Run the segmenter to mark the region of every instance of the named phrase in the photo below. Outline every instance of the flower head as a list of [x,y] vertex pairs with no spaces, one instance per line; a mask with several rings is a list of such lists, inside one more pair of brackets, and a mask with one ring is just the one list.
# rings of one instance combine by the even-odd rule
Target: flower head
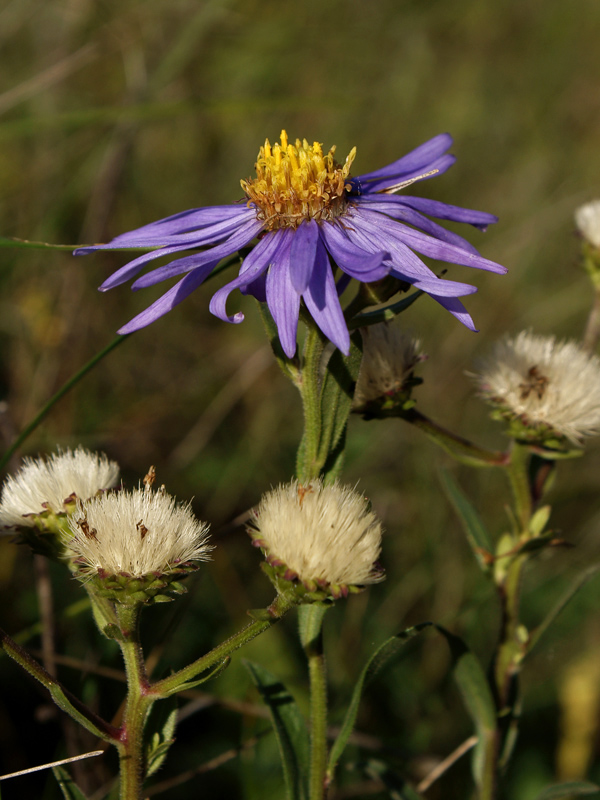
[[596,200],[585,204],[576,209],[575,214],[575,222],[579,232],[586,241],[596,248],[600,248],[600,200]]
[[384,323],[380,323],[361,330],[363,346],[363,357],[354,395],[353,408],[357,411],[368,411],[375,405],[404,403],[409,400],[413,386],[421,382],[419,378],[414,378],[413,371],[417,364],[426,358],[420,351],[420,342],[397,326]]
[[[226,298],[235,288],[267,304],[278,328],[282,349],[291,358],[294,354],[301,301],[321,330],[345,355],[349,353],[350,340],[339,297],[351,278],[367,284],[391,275],[426,292],[473,331],[474,323],[458,298],[476,291],[472,285],[439,278],[415,253],[453,263],[504,274],[505,268],[482,257],[469,242],[428,218],[465,222],[483,230],[498,219],[492,215],[412,196],[395,196],[395,192],[421,179],[445,172],[456,160],[446,152],[453,142],[448,133],[437,136],[386,167],[354,178],[350,174],[355,148],[341,166],[334,158],[335,147],[324,153],[320,144],[297,140],[292,144],[283,130],[280,143],[261,146],[256,164],[256,178],[241,181],[245,203],[192,209],[120,235],[108,244],[78,248],[74,254],[85,254],[104,248],[154,247],[154,251],[136,258],[110,276],[100,287],[104,291],[134,278],[152,259],[202,247],[202,251],[178,258],[136,279],[131,288],[140,289],[178,275],[179,281],[147,309],[120,329],[120,334],[138,330],[165,314],[199,287],[220,261],[258,240],[241,265],[239,275],[214,294],[210,303],[211,312],[225,321],[240,323],[244,314],[227,315]],[[335,276],[335,265],[341,270],[341,276]]]
[[174,498],[161,489],[154,491],[147,485],[143,488],[104,494],[79,503],[75,514],[68,519],[72,536],[67,542],[75,572],[82,580],[95,579],[99,587],[113,599],[140,600],[165,599],[164,593],[169,585],[176,591],[183,591],[181,586],[172,582],[198,566],[196,562],[208,560],[211,547],[207,543],[208,525],[196,519],[189,504],[177,504]]
[[254,544],[265,551],[268,563],[275,571],[274,580],[299,581],[310,591],[320,590],[335,596],[346,594],[349,590],[382,580],[383,572],[376,562],[381,550],[382,527],[375,514],[371,512],[366,498],[351,488],[337,483],[325,486],[319,481],[314,481],[304,487],[296,479],[266,494],[257,508],[250,533]]
[[515,437],[533,441],[543,441],[558,437],[578,444],[583,437],[594,435],[600,431],[600,359],[586,352],[575,342],[559,342],[553,337],[538,336],[524,331],[514,337],[508,336],[497,342],[489,355],[478,364],[478,372],[475,376],[481,396],[498,409],[500,416],[511,420]]
[[85,500],[115,485],[119,477],[119,465],[102,454],[92,453],[79,446],[75,451],[68,450],[36,459],[26,458],[22,467],[15,475],[8,476],[3,486],[0,504],[0,527],[33,527],[38,524],[40,515],[61,514],[74,509],[76,499]]

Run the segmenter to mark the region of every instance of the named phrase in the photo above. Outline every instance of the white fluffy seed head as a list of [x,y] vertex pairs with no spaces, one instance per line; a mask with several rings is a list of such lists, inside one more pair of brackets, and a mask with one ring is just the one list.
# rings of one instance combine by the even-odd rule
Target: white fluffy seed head
[[108,460],[104,454],[92,453],[79,446],[74,452],[68,449],[49,456],[35,459],[26,458],[22,467],[16,474],[8,477],[3,486],[0,504],[0,527],[9,527],[34,526],[34,521],[31,515],[38,515],[49,509],[55,513],[65,512],[65,502],[74,503],[73,495],[82,500],[90,498],[98,492],[114,486],[119,478],[119,467],[116,462]]
[[424,360],[424,356],[420,353],[420,342],[408,333],[393,325],[382,323],[361,329],[363,345],[363,357],[354,397],[354,407],[358,409],[387,395],[392,395],[403,391],[405,383],[418,362]]
[[165,574],[182,563],[208,560],[211,547],[207,542],[209,525],[196,519],[189,504],[178,504],[174,498],[162,490],[154,491],[148,488],[108,493],[78,503],[77,511],[69,518],[69,526],[73,535],[65,543],[82,576],[126,574],[133,577],[140,577],[152,573]]
[[600,200],[596,200],[585,204],[576,209],[575,214],[575,222],[578,229],[583,238],[595,247],[600,249]]
[[481,396],[492,404],[508,412],[528,425],[546,427],[575,443],[580,443],[583,437],[595,435],[600,431],[600,359],[586,352],[575,342],[559,342],[555,338],[536,335],[523,331],[515,337],[508,336],[497,342],[488,356],[477,364],[478,373],[474,375]]
[[257,510],[251,535],[266,552],[273,563],[283,563],[304,582],[316,581],[339,585],[358,586],[377,582],[383,579],[382,571],[375,565],[381,549],[382,527],[375,514],[370,511],[367,499],[351,488],[337,483],[325,486],[317,480],[304,487],[296,480],[280,486],[263,496]]

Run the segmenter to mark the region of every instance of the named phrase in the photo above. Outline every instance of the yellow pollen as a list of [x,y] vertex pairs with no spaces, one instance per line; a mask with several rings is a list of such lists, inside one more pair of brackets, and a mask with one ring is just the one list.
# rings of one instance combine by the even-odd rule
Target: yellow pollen
[[241,180],[241,186],[248,198],[248,202],[257,208],[257,217],[265,222],[265,230],[272,230],[285,227],[297,228],[304,220],[314,219],[318,221],[331,220],[343,214],[348,206],[347,194],[352,188],[348,181],[351,166],[356,154],[355,146],[350,152],[343,166],[334,160],[335,146],[324,156],[321,144],[317,142],[309,145],[307,140],[296,139],[294,145],[289,143],[286,130],[281,130],[280,143],[271,144],[267,138],[259,151],[256,164],[256,179]]

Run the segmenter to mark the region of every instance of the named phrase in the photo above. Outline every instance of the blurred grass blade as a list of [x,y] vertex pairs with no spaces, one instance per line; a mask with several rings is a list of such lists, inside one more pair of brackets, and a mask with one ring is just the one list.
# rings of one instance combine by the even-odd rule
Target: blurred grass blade
[[[78,248],[93,245],[77,244],[56,244],[45,242],[32,241],[16,238],[0,236],[0,247],[39,249],[45,249],[65,251],[72,251]],[[129,248],[115,247],[113,248],[104,248],[111,252],[144,252],[159,249],[155,247],[131,247]]]
[[269,710],[279,749],[283,768],[288,800],[306,800],[308,796],[307,781],[309,770],[309,736],[305,721],[294,699],[280,680],[267,670],[254,662],[243,661]]
[[59,785],[65,800],[87,800],[86,795],[79,789],[66,769],[60,766],[57,766],[52,768],[53,773]]
[[435,624],[436,629],[444,636],[450,648],[453,664],[454,676],[467,710],[475,726],[478,742],[475,747],[473,761],[473,771],[476,782],[480,788],[485,777],[485,770],[494,768],[495,761],[496,708],[486,676],[480,662],[461,639],[440,626]]
[[71,378],[61,387],[36,416],[25,428],[19,435],[13,444],[4,454],[0,460],[0,472],[7,464],[13,455],[39,425],[51,410],[56,403],[72,388],[98,363],[107,355],[120,344],[133,334],[126,334],[115,337],[110,344],[97,354],[89,361]]
[[347,744],[350,735],[354,727],[362,694],[364,687],[370,683],[381,669],[397,654],[406,643],[426,628],[433,624],[426,622],[405,630],[385,641],[373,654],[367,662],[360,675],[354,688],[352,696],[343,724],[331,750],[328,767],[328,775],[331,780],[338,762]]
[[388,797],[392,800],[422,800],[422,795],[418,794],[403,778],[392,770],[385,762],[375,759],[371,759],[359,765],[360,769],[366,776],[381,781],[386,788]]
[[592,783],[581,781],[575,781],[571,782],[567,782],[548,787],[538,794],[535,800],[567,800],[572,797],[596,794],[600,791],[600,787]]
[[580,574],[571,585],[544,619],[540,625],[532,631],[527,647],[525,658],[527,658],[536,646],[543,635],[564,609],[579,590],[592,578],[597,574],[600,569],[600,564],[595,564]]
[[461,521],[468,540],[479,565],[486,572],[490,571],[492,549],[491,538],[478,513],[467,498],[462,492],[447,469],[441,469],[440,474],[443,487],[450,501]]

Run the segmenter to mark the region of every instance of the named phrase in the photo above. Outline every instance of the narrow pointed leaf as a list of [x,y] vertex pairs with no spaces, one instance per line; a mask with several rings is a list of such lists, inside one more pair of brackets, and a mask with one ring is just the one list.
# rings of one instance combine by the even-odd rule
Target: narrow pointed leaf
[[323,382],[320,401],[321,413],[321,432],[318,459],[323,466],[323,474],[330,480],[338,476],[333,473],[332,467],[335,463],[339,469],[340,463],[336,449],[344,437],[362,357],[362,347],[360,339],[357,335],[352,337],[349,356],[345,357],[337,348],[329,360]]
[[405,630],[385,641],[371,656],[361,672],[354,689],[343,724],[330,752],[328,768],[328,776],[332,778],[337,764],[346,746],[351,733],[354,727],[362,694],[364,687],[370,683],[381,669],[400,651],[405,644],[426,628],[433,624],[426,622]]
[[600,564],[595,564],[590,567],[579,575],[543,620],[539,626],[533,630],[528,643],[525,658],[529,656],[543,635],[581,588],[592,578],[597,574],[600,569]]
[[157,771],[165,760],[169,747],[173,744],[177,717],[178,702],[176,698],[172,697],[160,703],[155,703],[150,713],[145,732],[145,739],[147,740],[146,749],[147,754],[146,761],[147,766],[146,775],[148,777]]
[[64,767],[60,766],[57,766],[52,768],[53,773],[60,787],[62,793],[65,800],[87,800],[86,796],[77,786],[70,775]]
[[495,705],[488,681],[480,662],[461,639],[440,626],[435,624],[436,629],[444,636],[450,648],[453,664],[454,677],[468,712],[474,724],[478,739],[473,758],[473,772],[477,785],[481,786],[484,769],[492,764],[491,752],[494,746],[494,738],[496,726],[496,712]]
[[440,471],[442,484],[450,501],[459,517],[468,540],[478,563],[484,572],[489,572],[491,562],[487,556],[492,553],[491,538],[478,513],[460,489],[448,471],[444,469]]
[[413,304],[420,296],[424,295],[424,291],[418,290],[417,291],[397,302],[383,308],[374,311],[362,313],[351,319],[348,323],[348,327],[350,331],[354,330],[358,328],[382,322],[389,322]]
[[550,786],[545,789],[537,796],[535,800],[570,800],[570,798],[577,796],[586,796],[599,793],[600,787],[592,783],[581,781],[572,781]]
[[267,670],[256,663],[245,661],[245,665],[269,710],[281,757],[288,800],[308,800],[307,777],[309,773],[309,736],[305,721],[293,697],[279,680]]
[[230,656],[224,659],[211,669],[205,672],[198,678],[188,681],[182,683],[172,687],[163,695],[166,697],[185,691],[192,689],[200,685],[209,680],[219,676],[229,665],[231,661]]

